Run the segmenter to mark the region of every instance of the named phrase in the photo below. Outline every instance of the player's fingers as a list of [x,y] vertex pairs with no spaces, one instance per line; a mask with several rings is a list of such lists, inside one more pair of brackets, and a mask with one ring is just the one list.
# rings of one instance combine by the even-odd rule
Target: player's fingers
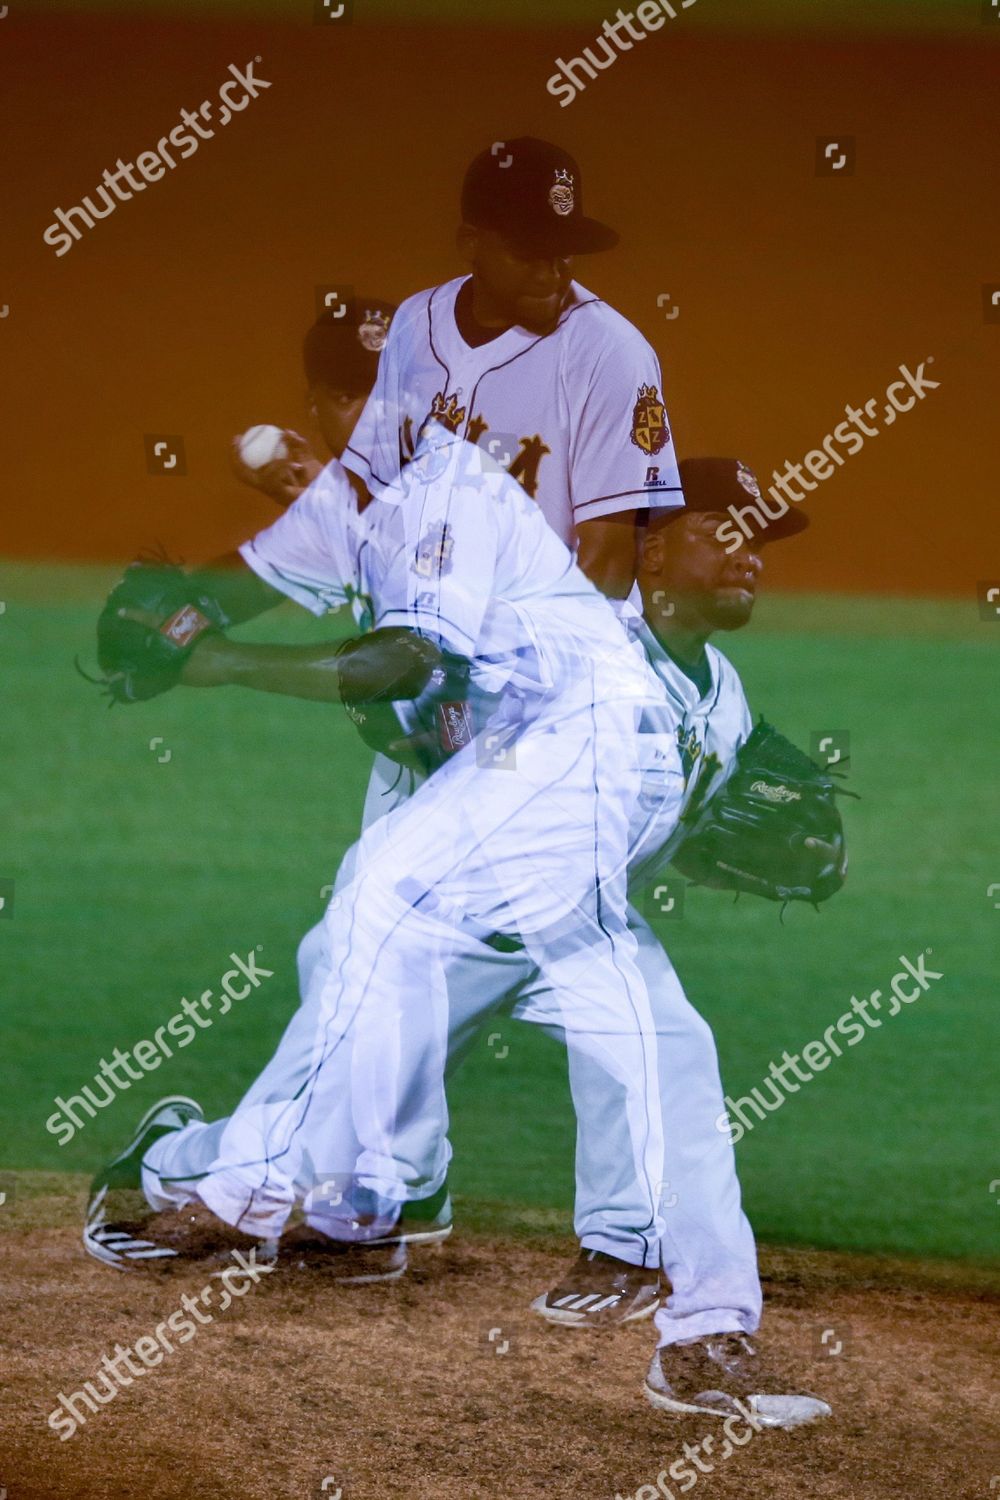
[[321,470],[323,466],[306,439],[293,431],[286,429],[283,433],[288,459],[303,471],[306,477],[306,482],[310,482]]
[[814,836],[809,836],[803,841],[806,848],[820,850],[830,862],[836,864],[843,874],[846,869],[846,850],[843,840],[826,841]]
[[278,503],[287,507],[306,488],[308,481],[306,477],[296,472],[298,466],[285,459],[275,461],[256,471],[257,486]]
[[230,446],[230,457],[232,470],[239,481],[253,488],[259,488],[258,476],[260,471],[250,469],[242,459],[239,449],[239,438],[232,438]]
[[135,607],[124,606],[118,609],[118,617],[131,620],[153,629],[158,628],[160,621],[159,617],[148,611]]

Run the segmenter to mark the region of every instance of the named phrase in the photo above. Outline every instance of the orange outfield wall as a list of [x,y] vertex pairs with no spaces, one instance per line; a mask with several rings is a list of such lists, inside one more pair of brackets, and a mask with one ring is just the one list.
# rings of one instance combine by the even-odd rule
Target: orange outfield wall
[[[982,285],[1000,282],[1000,141],[993,106],[1000,69],[1000,31],[971,27],[968,41],[729,39],[686,31],[682,14],[599,76],[567,109],[545,91],[555,58],[577,54],[596,31],[503,31],[83,18],[17,19],[3,22],[5,238],[0,330],[5,392],[0,412],[5,478],[1,556],[116,560],[157,539],[191,560],[230,548],[274,513],[228,475],[228,438],[254,422],[306,425],[297,350],[319,286],[347,284],[396,299],[459,271],[452,245],[460,173],[477,148],[523,132],[562,140],[584,164],[587,208],[621,229],[620,249],[576,264],[579,277],[642,327],[660,352],[670,416],[680,453],[731,452],[766,474],[818,447],[852,406],[882,395],[903,362],[941,384],[821,484],[809,503],[814,529],[770,560],[771,579],[784,587],[974,595],[977,581],[1000,577],[996,482],[1000,323],[985,321]],[[104,169],[148,149],[256,55],[255,74],[272,85],[192,155],[97,225],[61,259],[41,237],[55,214],[94,192]],[[183,435],[187,474],[152,477],[145,468],[144,434]],[[856,138],[854,175],[815,176],[816,137],[841,134]]]

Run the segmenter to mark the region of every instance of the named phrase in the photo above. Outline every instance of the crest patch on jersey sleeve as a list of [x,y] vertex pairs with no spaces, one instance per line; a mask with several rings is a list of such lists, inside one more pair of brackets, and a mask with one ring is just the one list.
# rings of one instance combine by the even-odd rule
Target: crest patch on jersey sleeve
[[640,385],[632,416],[631,440],[646,456],[654,456],[662,450],[671,437],[667,423],[665,404],[661,401],[656,385]]
[[449,524],[441,521],[432,524],[418,542],[414,561],[412,566],[414,573],[423,578],[439,577],[451,572],[454,541]]

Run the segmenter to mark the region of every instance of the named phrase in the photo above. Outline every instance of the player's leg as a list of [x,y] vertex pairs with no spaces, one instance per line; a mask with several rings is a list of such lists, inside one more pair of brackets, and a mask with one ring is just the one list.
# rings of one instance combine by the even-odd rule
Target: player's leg
[[[463,838],[472,840],[454,875],[446,866],[398,879],[390,870],[364,872],[365,898],[356,902],[357,920],[401,928],[408,917],[398,899],[407,887],[415,914],[453,920],[459,893],[466,909],[474,899],[480,920],[522,934],[529,960],[545,969],[554,993],[562,997],[563,1014],[580,1034],[596,1039],[605,1066],[619,1083],[635,1173],[645,1180],[645,1208],[636,1223],[656,1254],[656,1185],[662,1174],[654,1026],[643,979],[635,963],[635,945],[624,920],[622,865],[627,826],[627,801],[618,796],[629,780],[630,764],[617,765],[614,738],[606,735],[599,767],[595,766],[590,733],[574,741],[565,733],[531,745],[519,744],[517,774],[500,770],[476,777],[476,797],[463,797]],[[362,1165],[380,1191],[399,1178],[400,1164],[391,1160],[398,1130],[399,1104],[423,1065],[412,1048],[389,1052],[384,1038],[403,1029],[407,975],[401,970],[388,1011],[361,1017],[353,1093],[357,1107],[372,1110],[362,1133],[371,1145]],[[455,966],[455,951],[434,950],[430,925],[421,954],[428,973],[437,968],[435,984],[441,994],[442,972]],[[417,843],[408,848],[394,834],[390,848],[399,868],[420,873],[419,841],[424,831],[416,823]],[[448,1024],[445,1012],[434,1046],[441,1049]],[[438,1065],[440,1049],[426,1070]]]
[[[630,789],[634,782],[634,704],[600,696],[589,681],[590,697],[568,714],[565,700],[518,743],[518,774],[481,772],[471,749],[439,772],[412,800],[368,831],[356,878],[345,893],[347,912],[328,916],[332,962],[319,998],[293,1018],[274,1060],[226,1124],[210,1174],[199,1185],[199,1196],[224,1220],[270,1235],[280,1231],[300,1182],[319,1161],[324,1172],[355,1174],[373,1194],[397,1191],[396,1142],[401,1116],[399,1101],[411,1091],[423,1101],[423,1139],[437,1151],[430,1185],[409,1179],[406,1187],[435,1187],[446,1166],[443,1070],[448,1026],[446,972],[454,953],[453,930],[471,907],[486,926],[522,932],[532,956],[555,967],[568,1004],[595,1012],[586,1029],[608,1027],[622,1002],[649,1005],[624,925],[623,875]],[[323,1072],[354,1026],[356,1014],[364,1021],[353,1040],[351,1106],[362,1152],[339,1166],[335,1153],[344,1149],[343,1092],[324,1100]],[[645,1149],[659,1150],[654,1108],[647,1097],[630,1104]],[[624,1073],[647,1089],[652,1071],[647,1058],[620,1058]],[[412,1152],[410,1179],[428,1158],[423,1147]],[[400,1009],[400,996],[408,981],[418,1003]],[[644,1174],[650,1185],[659,1178],[656,1159]],[[648,1018],[638,1052],[650,1047]]]
[[[156,1140],[143,1165],[143,1186],[149,1204],[156,1210],[184,1207],[198,1197],[198,1187],[219,1160],[222,1140],[229,1129],[229,1144],[236,1129],[228,1117],[210,1122],[195,1121]],[[328,1061],[334,1095],[340,1102],[338,1132],[341,1144],[334,1167],[316,1168],[307,1162],[295,1185],[315,1219],[315,1226],[348,1239],[352,1233],[352,1208],[339,1187],[357,1152],[347,1101],[350,1084],[350,1049],[345,1046]],[[315,1021],[304,1018],[288,1028],[278,1052],[244,1098],[243,1107],[251,1108],[291,1096],[308,1080],[313,1062]],[[415,777],[385,757],[375,755],[363,812],[363,827],[368,828],[406,800],[418,783]],[[329,970],[330,959],[327,922],[322,918],[303,938],[296,953],[301,1005],[317,1002]],[[333,903],[354,876],[358,847],[356,843],[346,853],[335,876]]]
[[[543,1024],[567,1044],[569,1052],[573,1097],[587,1100],[587,1109],[578,1107],[576,1228],[583,1248],[638,1265],[661,1261],[672,1292],[656,1316],[664,1342],[694,1337],[706,1332],[753,1331],[759,1323],[761,1296],[752,1231],[742,1209],[733,1151],[727,1134],[719,1132],[716,1123],[725,1108],[714,1039],[708,1025],[687,1000],[671,962],[647,924],[632,910],[629,919],[638,941],[640,964],[651,1000],[656,1029],[658,1085],[664,1137],[664,1175],[658,1187],[664,1229],[658,1247],[647,1247],[632,1228],[645,1203],[645,1184],[631,1174],[632,1148],[623,1114],[621,1088],[606,1064],[598,1041],[557,1025],[551,996],[540,986],[516,1008],[519,1018]],[[547,1316],[557,1313],[562,1283],[535,1308]]]
[[[146,1158],[145,1185],[154,1207],[179,1206],[196,1196],[225,1222],[264,1236],[278,1235],[295,1198],[305,1198],[320,1183],[353,1181],[360,1151],[355,1117],[372,1118],[364,1097],[351,1099],[355,1013],[373,987],[372,1013],[386,1021],[376,1039],[380,1071],[405,1052],[409,1082],[402,1108],[385,1113],[401,1157],[410,1164],[397,1199],[427,1196],[441,1185],[447,1162],[447,1117],[442,1084],[447,1023],[440,1024],[446,953],[461,953],[461,943],[449,924],[431,921],[394,894],[400,871],[420,867],[412,849],[399,852],[387,818],[368,831],[364,851],[388,875],[385,902],[378,901],[379,881],[351,882],[332,900],[320,934],[311,935],[302,956],[306,993],[273,1058],[229,1118],[209,1125],[198,1123],[157,1142]],[[428,828],[446,832],[438,804],[447,802],[438,788],[424,792],[434,804],[414,834],[415,846],[428,847]],[[408,807],[399,809],[405,827],[414,820]],[[413,994],[416,1004],[399,1006],[401,994]],[[501,956],[483,948],[495,967]],[[326,1198],[317,1210],[338,1208]],[[408,1117],[409,1101],[421,1101]]]

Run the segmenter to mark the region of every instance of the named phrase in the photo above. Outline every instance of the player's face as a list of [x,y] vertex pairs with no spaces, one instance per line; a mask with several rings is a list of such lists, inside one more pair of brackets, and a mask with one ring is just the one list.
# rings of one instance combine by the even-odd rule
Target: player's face
[[342,454],[367,400],[367,394],[341,390],[322,384],[314,384],[309,391],[310,402],[325,441],[332,455],[339,458]]
[[565,301],[571,279],[571,260],[566,257],[528,257],[497,232],[489,230],[471,230],[459,239],[470,262],[476,282],[477,314],[487,313],[486,322],[508,325],[518,324],[532,331],[545,331],[556,321]]
[[684,628],[707,632],[739,629],[749,621],[754,606],[757,581],[763,566],[759,553],[744,542],[737,550],[728,552],[716,532],[728,518],[725,514],[691,512],[670,523],[667,527],[647,538],[643,544],[640,583],[651,623],[665,616],[652,599],[653,591],[661,591],[674,609],[665,618]]

